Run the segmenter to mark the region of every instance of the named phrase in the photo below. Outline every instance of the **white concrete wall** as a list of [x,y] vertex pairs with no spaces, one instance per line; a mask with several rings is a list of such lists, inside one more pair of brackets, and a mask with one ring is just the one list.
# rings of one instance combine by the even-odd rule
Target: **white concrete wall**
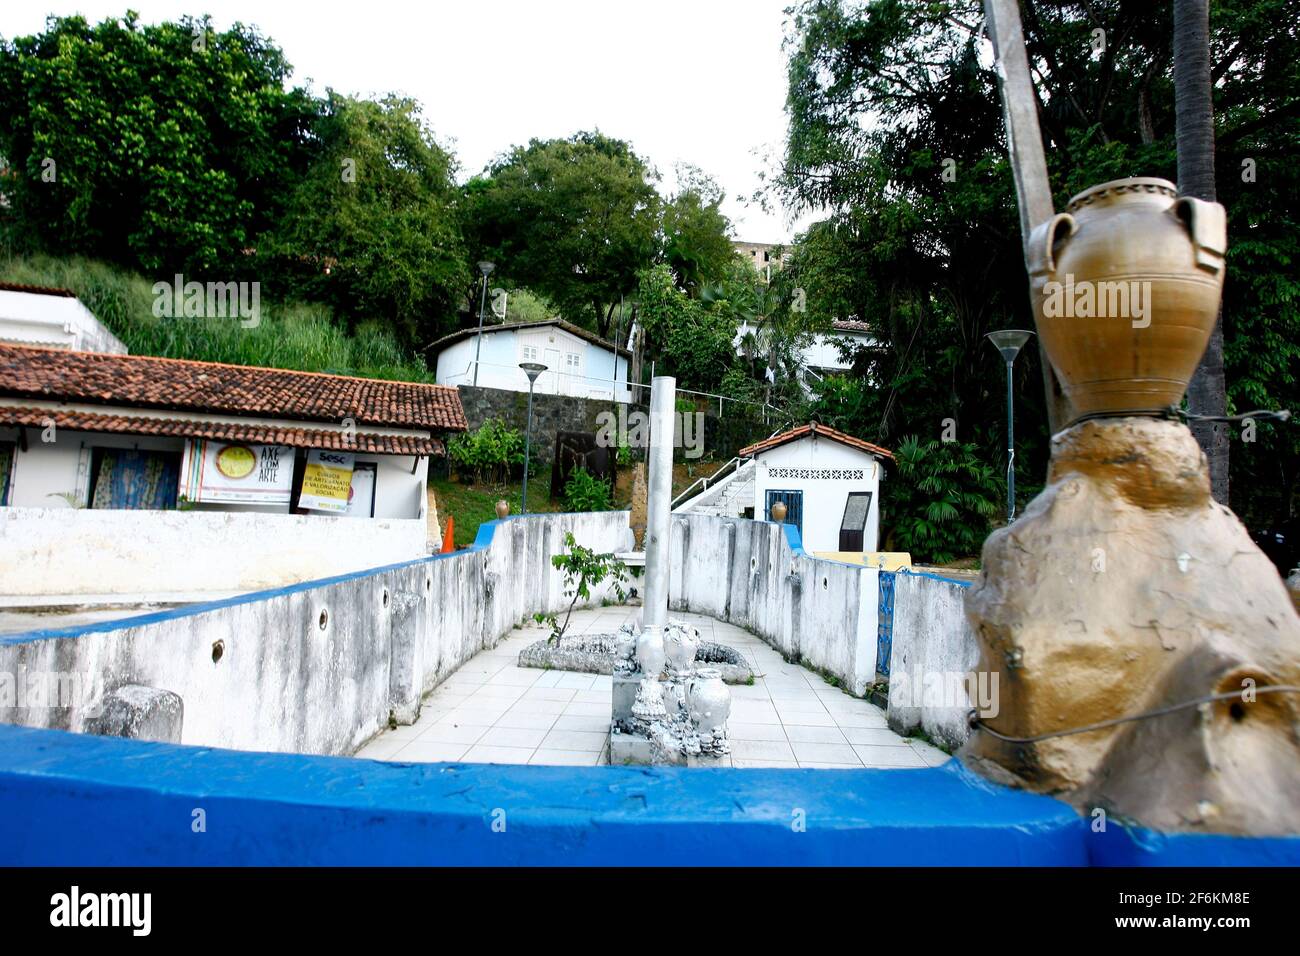
[[[539,376],[534,389],[538,393],[631,402],[627,358],[556,327],[525,328],[517,330],[509,326],[486,327],[483,334],[477,384],[473,378],[477,335],[470,337],[444,348],[437,357],[436,376],[438,384],[453,386],[465,384],[521,392],[529,391],[527,375],[517,366],[523,361],[536,361],[548,366],[548,371]],[[565,363],[569,353],[580,357],[576,371]],[[526,357],[525,346],[537,349],[536,357]]]
[[960,686],[963,676],[974,673],[979,661],[978,641],[964,614],[964,596],[967,588],[959,583],[919,573],[899,572],[895,576],[895,589],[888,720],[894,731],[906,735],[921,727],[932,739],[941,741],[954,750],[964,744],[969,734],[967,719],[972,702]]
[[876,570],[815,558],[792,550],[781,527],[771,522],[690,514],[673,516],[671,530],[672,566],[670,580],[670,608],[707,614],[750,630],[789,657],[833,674],[854,694],[862,695],[875,678],[878,603]]
[[[872,500],[864,535],[864,551],[878,551],[880,485],[883,473],[883,464],[872,455],[828,438],[814,436],[784,444],[756,456],[753,505],[755,519],[766,517],[767,490],[803,491],[802,537],[804,549],[810,552],[839,551],[839,530],[849,492],[872,492]],[[776,477],[769,472],[774,468],[862,470],[862,479],[808,477]]]
[[0,290],[0,342],[87,351],[126,354],[127,347],[115,336],[76,298],[5,290]]
[[88,595],[156,595],[259,590],[409,560],[425,554],[427,530],[424,519],[389,519],[361,520],[328,516],[223,512],[112,510],[53,508],[0,508],[0,602],[13,597]]
[[[582,544],[603,552],[624,550],[629,536],[625,511],[577,515],[534,515],[500,524],[489,548],[423,559],[394,568],[370,571],[331,583],[314,582],[167,614],[139,623],[123,620],[72,634],[0,639],[0,675],[76,674],[91,692],[60,707],[0,707],[0,722],[80,731],[101,695],[127,682],[171,690],[183,697],[183,744],[267,751],[348,754],[394,719],[410,724],[418,714],[421,697],[477,652],[495,645],[499,638],[534,612],[559,612],[568,604],[562,575],[549,562],[570,530]],[[214,646],[220,641],[221,655],[214,661]]]

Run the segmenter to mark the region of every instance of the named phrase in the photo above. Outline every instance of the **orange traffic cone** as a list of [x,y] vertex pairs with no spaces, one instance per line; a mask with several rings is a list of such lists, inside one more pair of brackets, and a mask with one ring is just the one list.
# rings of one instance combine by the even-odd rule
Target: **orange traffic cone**
[[447,521],[443,538],[442,553],[449,553],[455,550],[454,537],[454,516],[449,515]]

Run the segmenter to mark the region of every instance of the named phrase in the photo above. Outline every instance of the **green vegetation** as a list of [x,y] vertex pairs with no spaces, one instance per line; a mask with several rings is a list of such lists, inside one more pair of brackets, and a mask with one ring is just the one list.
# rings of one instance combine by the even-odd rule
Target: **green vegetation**
[[611,510],[613,506],[613,492],[608,481],[596,478],[583,467],[577,467],[570,474],[564,488],[564,498],[566,510],[573,512],[590,512]]
[[152,283],[138,275],[105,263],[79,258],[59,259],[41,255],[0,259],[0,281],[68,288],[126,344],[131,353],[354,375],[397,380],[433,381],[433,376],[421,361],[402,347],[390,331],[372,324],[362,325],[349,333],[334,319],[328,306],[261,301],[260,324],[246,328],[236,319],[157,318],[153,313]]
[[552,566],[564,573],[566,594],[573,594],[562,625],[553,614],[542,617],[551,627],[550,643],[557,644],[567,628],[574,607],[579,599],[586,600],[590,599],[590,589],[608,580],[620,603],[627,598],[623,586],[627,581],[627,568],[623,562],[610,553],[597,553],[588,548],[578,545],[572,533],[565,532],[565,546],[568,552],[552,556]]
[[[455,517],[453,538],[456,547],[462,547],[473,543],[480,525],[496,519],[495,506],[498,501],[504,499],[509,503],[511,515],[521,514],[521,482],[513,482],[500,485],[471,485],[452,480],[435,478],[430,480],[428,488],[435,495],[441,532],[445,532],[445,524],[448,517]],[[547,499],[545,486],[531,485],[530,489],[529,508],[531,512],[554,512],[561,509]]]
[[[837,210],[795,242],[784,276],[805,290],[810,313],[862,320],[876,345],[857,351],[848,381],[824,386],[813,411],[820,420],[891,448],[908,433],[930,442],[955,423],[957,440],[1000,474],[1005,473],[1001,363],[982,336],[998,328],[1032,328],[1015,198],[995,73],[982,55],[981,0],[908,3],[901,0],[805,0],[793,10],[788,66],[789,136],[777,193],[798,208]],[[1293,265],[1300,256],[1300,167],[1291,160],[1300,148],[1300,44],[1291,0],[1224,0],[1211,7],[1210,35],[1218,199],[1228,210],[1230,236],[1223,313],[1229,412],[1300,407],[1300,282]],[[1176,177],[1172,5],[1070,0],[1053,4],[1025,4],[1024,27],[1043,107],[1039,112],[1057,210],[1086,186],[1126,176]],[[1281,520],[1300,508],[1300,427],[1260,422],[1254,441],[1231,442],[1231,505],[1250,524]],[[1028,348],[1016,364],[1017,466],[1022,479],[1044,475],[1050,440],[1038,349]],[[934,524],[920,500],[905,505],[914,525]],[[1098,27],[1108,41],[1103,55],[1091,43]]]
[[486,475],[489,480],[499,483],[509,480],[514,467],[524,465],[524,435],[520,430],[509,428],[501,419],[492,419],[483,423],[477,430],[453,437],[449,442],[448,453],[463,478],[481,483]]
[[894,516],[886,538],[886,550],[909,551],[916,562],[945,564],[978,551],[998,510],[1000,487],[997,475],[972,445],[934,441],[922,442],[915,436],[908,436],[895,448],[897,479],[888,483],[888,501],[884,514]]

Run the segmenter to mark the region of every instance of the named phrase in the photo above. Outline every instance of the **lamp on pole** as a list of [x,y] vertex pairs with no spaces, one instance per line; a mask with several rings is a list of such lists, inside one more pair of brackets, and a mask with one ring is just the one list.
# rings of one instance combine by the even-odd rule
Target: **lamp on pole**
[[529,380],[529,397],[527,417],[525,454],[525,468],[523,478],[521,513],[527,514],[527,500],[528,478],[530,466],[530,444],[534,385],[537,378],[541,373],[547,370],[547,366],[539,363],[527,363],[520,363],[519,367],[525,371]]
[[485,305],[488,278],[494,270],[495,264],[489,261],[480,261],[477,265],[483,277],[479,317],[478,334],[476,342],[476,348],[473,380],[472,384],[477,386],[477,382],[481,349],[482,332],[484,323]]
[[1014,424],[1013,387],[1013,365],[1019,351],[1034,333],[1026,330],[1002,330],[988,333],[987,337],[1002,356],[1006,364],[1007,398],[1007,446],[1008,454],[1007,477],[1007,523],[1011,524],[1015,516]]

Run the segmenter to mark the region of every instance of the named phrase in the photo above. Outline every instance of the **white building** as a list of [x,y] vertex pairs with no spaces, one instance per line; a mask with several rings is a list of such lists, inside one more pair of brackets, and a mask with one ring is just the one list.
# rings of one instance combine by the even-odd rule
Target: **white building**
[[[806,390],[813,391],[817,383],[827,375],[846,371],[852,367],[853,351],[859,347],[869,347],[875,343],[864,322],[853,320],[835,320],[830,331],[816,333],[810,342],[801,349],[799,360],[799,377]],[[747,345],[746,340],[750,339],[749,347],[757,349],[761,357],[763,348],[761,328],[743,320],[738,323],[734,343],[738,357],[746,355]],[[842,346],[848,347],[847,357]]]
[[71,290],[4,283],[0,283],[0,343],[27,345],[76,350],[125,354],[127,349],[76,297]]
[[787,431],[741,450],[740,456],[752,456],[753,516],[771,521],[771,506],[780,500],[788,507],[785,522],[799,528],[804,550],[810,553],[861,553],[878,551],[880,515],[879,494],[885,459],[894,459],[890,451],[823,425],[814,423]]
[[251,589],[416,558],[426,553],[428,456],[445,454],[444,437],[467,428],[457,390],[434,385],[151,357],[0,345],[0,597],[49,593],[118,593],[150,567],[159,592]]
[[[447,386],[467,385],[523,392],[529,391],[529,381],[518,364],[529,361],[546,365],[548,370],[539,377],[534,388],[539,393],[628,402],[632,401],[628,383],[630,352],[600,338],[593,333],[559,319],[483,327],[480,348],[478,328],[462,330],[435,341],[430,348],[436,353],[436,381]],[[479,372],[475,378],[476,351]]]

